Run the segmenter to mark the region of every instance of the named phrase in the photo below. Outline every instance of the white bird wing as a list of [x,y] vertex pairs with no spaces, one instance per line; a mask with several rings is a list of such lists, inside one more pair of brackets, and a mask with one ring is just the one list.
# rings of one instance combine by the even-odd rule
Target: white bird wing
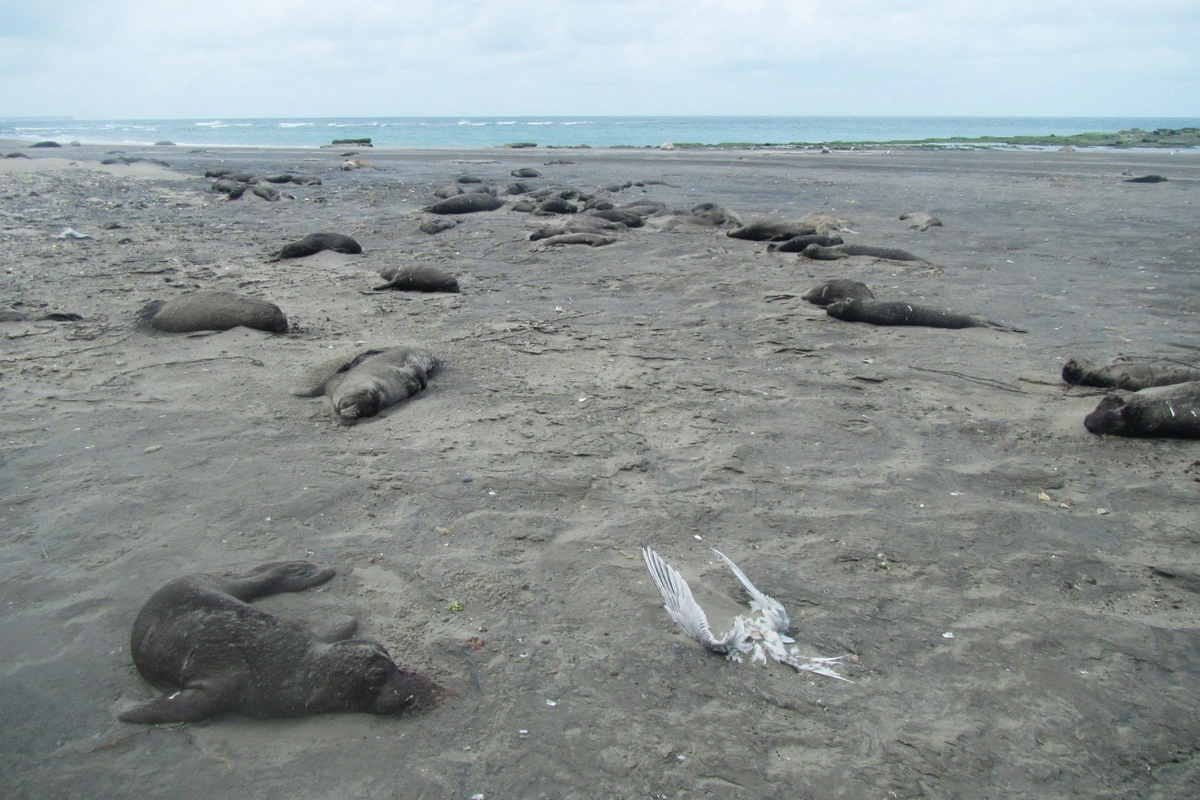
[[720,638],[714,637],[704,612],[695,600],[688,585],[681,575],[649,547],[643,547],[643,554],[646,565],[665,602],[665,607],[672,619],[684,629],[687,634],[710,650],[721,653],[727,653],[745,637],[741,618],[735,618],[733,628]]
[[782,634],[786,632],[791,625],[786,611],[780,602],[758,590],[740,569],[727,557],[715,548],[711,548],[731,569],[750,595],[752,599],[750,608],[761,611],[768,626],[773,630]]

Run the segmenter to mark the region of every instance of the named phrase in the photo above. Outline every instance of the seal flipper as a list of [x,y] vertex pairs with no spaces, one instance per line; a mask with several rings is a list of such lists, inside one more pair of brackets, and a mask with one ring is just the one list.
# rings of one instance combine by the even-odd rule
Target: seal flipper
[[245,602],[269,595],[288,592],[297,592],[327,582],[337,573],[333,568],[322,568],[309,562],[299,561],[273,562],[261,565],[244,576],[221,577],[219,581],[222,589],[232,596]]
[[135,724],[155,724],[196,722],[218,713],[225,705],[224,695],[207,685],[177,691],[168,696],[145,702],[118,714],[120,721]]

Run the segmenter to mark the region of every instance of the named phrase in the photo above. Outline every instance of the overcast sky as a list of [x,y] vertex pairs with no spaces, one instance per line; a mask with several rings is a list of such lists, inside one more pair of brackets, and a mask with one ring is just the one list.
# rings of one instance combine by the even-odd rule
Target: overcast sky
[[518,115],[851,115],[1200,116],[1200,2],[1193,0],[1122,2],[870,0],[364,0],[0,0],[0,116],[70,115],[79,118],[151,118]]

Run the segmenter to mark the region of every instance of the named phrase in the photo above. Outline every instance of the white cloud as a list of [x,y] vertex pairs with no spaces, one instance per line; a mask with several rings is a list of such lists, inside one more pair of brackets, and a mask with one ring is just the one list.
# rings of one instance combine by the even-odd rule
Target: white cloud
[[59,0],[34,5],[0,2],[0,114],[66,114],[82,117],[530,114],[889,114],[1200,115],[1200,5],[1180,0],[1148,0],[1135,8],[1113,2],[939,2],[935,0],[772,2],[765,0],[535,0],[518,4],[499,0],[365,0],[348,5],[302,0],[234,1],[128,0],[96,4]]

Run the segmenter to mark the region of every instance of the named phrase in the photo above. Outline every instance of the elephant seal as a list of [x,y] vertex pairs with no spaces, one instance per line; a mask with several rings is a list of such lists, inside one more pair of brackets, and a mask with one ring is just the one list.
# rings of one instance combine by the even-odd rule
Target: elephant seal
[[455,277],[428,265],[414,265],[404,266],[390,265],[380,270],[380,276],[388,283],[373,288],[374,292],[391,289],[403,291],[459,293],[460,289]]
[[942,309],[911,304],[901,301],[883,301],[846,298],[829,304],[826,308],[827,315],[838,320],[889,326],[918,326],[957,329],[977,327],[985,327],[1012,332],[1025,332],[1020,329]]
[[541,173],[535,169],[531,168],[519,168],[511,171],[510,176],[518,178],[537,178],[541,177]]
[[620,223],[629,228],[639,228],[645,225],[644,217],[632,210],[612,208],[614,209],[599,209],[588,212],[588,216],[594,217],[616,223]]
[[438,218],[425,222],[419,226],[419,230],[427,234],[433,235],[452,228],[457,225],[457,221],[452,219]]
[[167,302],[155,301],[147,304],[140,313],[141,328],[151,327],[164,332],[177,333],[205,331],[222,331],[241,326],[272,333],[287,333],[289,321],[278,306],[264,300],[220,291],[196,291],[181,295]]
[[826,283],[814,288],[802,296],[803,299],[815,305],[824,307],[844,299],[875,300],[874,296],[869,287],[860,282],[844,279],[838,279]]
[[758,220],[726,232],[727,237],[753,241],[785,241],[799,236],[814,235],[818,232],[812,225],[790,223],[771,220]]
[[313,397],[324,394],[330,397],[335,411],[342,422],[352,425],[362,418],[376,415],[384,409],[418,393],[427,387],[428,376],[434,373],[441,365],[440,361],[427,352],[401,347],[376,350],[369,350],[349,358],[340,358],[325,362],[307,373],[300,386],[293,390],[293,395]]
[[234,173],[237,170],[227,167],[218,167],[216,168],[211,168],[205,171],[204,177],[209,178],[222,178]]
[[1127,395],[1112,394],[1104,398],[1093,412],[1084,419],[1086,430],[1098,435],[1114,435],[1139,437],[1200,439],[1200,382],[1194,381],[1170,386],[1148,389]]
[[624,224],[610,221],[588,215],[582,215],[573,218],[564,224],[552,226],[544,226],[531,233],[529,239],[533,241],[548,239],[552,237],[578,233],[598,233],[603,230],[616,231],[627,229]]
[[257,609],[249,600],[284,592],[297,592],[329,581],[336,571],[303,561],[266,563],[242,575],[199,574],[182,577],[165,584],[148,599],[133,624],[130,647],[137,670],[151,685],[170,694],[135,706],[117,715],[124,722],[139,724],[194,722],[228,711],[255,717],[290,717],[342,712],[389,714],[434,707],[440,690],[429,678],[395,663],[381,644],[351,637],[355,626],[351,623],[324,640],[300,625]]
[[359,254],[363,252],[360,244],[351,237],[335,233],[317,233],[311,234],[296,242],[286,245],[273,256],[274,260],[280,260],[308,256],[324,250],[332,250],[339,253],[348,254]]
[[533,188],[520,181],[509,182],[498,194],[506,196],[515,196],[528,194]]
[[1062,378],[1067,384],[1136,391],[1148,388],[1200,381],[1200,369],[1169,363],[1140,363],[1118,362],[1098,369],[1090,360],[1072,358],[1067,361],[1062,370]]
[[844,244],[842,237],[835,235],[810,234],[795,237],[779,244],[769,243],[767,248],[768,252],[803,252],[805,248],[812,244],[822,247],[831,247]]
[[617,238],[593,232],[578,232],[553,236],[541,240],[542,246],[546,247],[558,245],[583,244],[598,247],[607,245],[616,242]]
[[462,214],[497,210],[505,205],[505,201],[485,193],[466,193],[444,199],[423,209],[427,212],[441,215],[446,214]]
[[868,256],[876,258],[900,261],[924,261],[924,260],[902,249],[877,247],[865,245],[849,244],[838,245],[831,247],[822,247],[816,244],[811,244],[802,250],[802,255],[810,259],[819,260],[835,260],[853,256]]
[[268,201],[278,201],[282,195],[280,191],[267,183],[261,183],[252,186],[252,193]]
[[463,187],[458,184],[450,184],[445,186],[440,187],[434,192],[434,196],[440,199],[445,199],[466,193]]
[[905,212],[899,216],[899,220],[908,222],[907,228],[912,230],[925,231],[932,227],[942,227],[943,223],[940,219],[925,212]]
[[1154,174],[1127,179],[1123,182],[1142,183],[1157,183],[1166,182],[1168,179],[1162,176]]
[[578,212],[578,207],[573,204],[566,199],[559,196],[552,196],[542,201],[535,209],[533,213],[537,216],[555,214],[574,214]]
[[212,193],[223,193],[227,195],[228,199],[233,200],[239,199],[249,187],[248,183],[233,180],[229,178],[220,178],[214,182],[211,188]]

